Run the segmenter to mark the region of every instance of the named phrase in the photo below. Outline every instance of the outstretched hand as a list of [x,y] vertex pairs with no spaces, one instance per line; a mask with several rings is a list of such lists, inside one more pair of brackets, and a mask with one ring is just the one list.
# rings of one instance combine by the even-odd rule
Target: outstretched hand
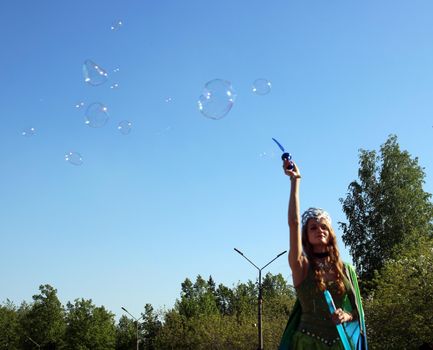
[[297,178],[301,178],[300,172],[296,164],[292,161],[291,161],[293,168],[289,170],[288,167],[289,167],[289,163],[290,161],[288,159],[284,159],[283,164],[283,168],[285,175],[289,176],[292,179]]

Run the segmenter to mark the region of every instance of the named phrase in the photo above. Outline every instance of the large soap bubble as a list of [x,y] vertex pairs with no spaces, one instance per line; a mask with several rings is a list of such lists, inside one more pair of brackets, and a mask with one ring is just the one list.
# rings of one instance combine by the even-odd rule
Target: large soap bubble
[[102,84],[106,82],[108,78],[108,74],[104,69],[94,62],[88,59],[84,62],[83,67],[83,73],[85,82],[92,86],[97,86]]
[[89,105],[86,111],[85,116],[85,124],[91,127],[98,128],[104,126],[107,122],[109,118],[108,114],[108,110],[106,106],[101,103],[97,102]]
[[206,83],[204,88],[203,93],[199,98],[198,103],[198,107],[200,111],[205,117],[216,120],[220,119],[227,115],[231,109],[235,101],[236,95],[232,86],[230,82],[225,80],[219,79],[215,79]]

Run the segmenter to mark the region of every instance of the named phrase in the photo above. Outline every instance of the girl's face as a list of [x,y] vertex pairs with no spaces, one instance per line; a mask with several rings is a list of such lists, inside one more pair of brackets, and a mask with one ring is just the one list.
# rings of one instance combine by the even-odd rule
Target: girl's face
[[314,247],[320,247],[324,246],[325,247],[328,245],[330,234],[327,221],[324,218],[316,219],[313,218],[308,221],[307,228],[307,234],[309,243]]

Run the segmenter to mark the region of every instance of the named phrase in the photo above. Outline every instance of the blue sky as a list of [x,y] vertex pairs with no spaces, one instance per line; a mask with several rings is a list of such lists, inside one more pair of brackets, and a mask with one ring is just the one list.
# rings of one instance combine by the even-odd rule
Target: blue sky
[[[428,0],[404,1],[225,1],[73,1],[3,1],[0,7],[0,73],[1,83],[0,106],[1,211],[0,300],[28,301],[42,283],[56,286],[61,302],[86,297],[120,315],[122,306],[138,316],[146,302],[158,307],[171,307],[179,295],[181,282],[187,277],[194,279],[199,274],[229,286],[256,277],[256,271],[232,249],[236,246],[260,267],[289,246],[286,216],[290,180],[281,173],[280,153],[270,138],[275,137],[290,151],[302,171],[301,209],[316,205],[328,209],[335,222],[345,220],[338,199],[345,195],[348,184],[357,177],[358,149],[378,149],[391,133],[398,135],[400,146],[418,158],[427,173],[425,190],[433,193],[433,45],[432,2]],[[205,83],[216,78],[230,80],[238,96],[227,117],[216,121],[202,117],[196,103]],[[84,109],[74,108],[79,103],[103,102],[109,109],[110,121],[102,128],[90,128],[84,124]],[[108,71],[108,82],[95,88],[84,83],[81,66],[89,58]],[[270,94],[258,97],[251,90],[253,80],[264,77],[273,83]],[[287,261],[283,256],[265,270],[291,277]],[[65,163],[64,154],[73,149],[84,156],[81,167]],[[115,127],[125,118],[133,123],[131,133],[124,137]],[[22,129],[34,126],[36,133],[33,137],[21,137]],[[351,261],[338,232],[343,259]],[[124,25],[114,32],[109,26],[119,19]],[[109,89],[114,82],[119,84],[119,89]]]

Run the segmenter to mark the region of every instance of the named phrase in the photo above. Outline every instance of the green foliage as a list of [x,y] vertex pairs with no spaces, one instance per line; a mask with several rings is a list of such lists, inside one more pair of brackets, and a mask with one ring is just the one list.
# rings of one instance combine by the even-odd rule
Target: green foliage
[[19,350],[19,335],[20,331],[19,326],[19,318],[16,306],[10,301],[6,299],[6,302],[2,305],[0,305],[0,334],[2,335],[0,338],[0,350]]
[[76,299],[74,304],[67,302],[67,314],[66,318],[67,322],[66,338],[69,349],[78,350],[100,350],[115,349],[116,339],[116,330],[114,322],[114,315],[103,307],[96,307],[91,300],[80,299]]
[[[207,281],[198,275],[194,283],[188,278],[182,283],[180,297],[173,308],[160,313],[155,312],[151,304],[146,304],[138,325],[140,343],[139,350],[174,349],[253,349],[257,347],[258,338],[257,319],[257,308],[258,286],[255,282],[239,283],[231,289],[219,283],[218,288],[211,276]],[[73,303],[68,302],[65,309],[57,299],[56,290],[48,285],[40,287],[41,293],[33,297],[33,303],[29,304],[23,303],[18,309],[9,301],[0,306],[0,332],[6,336],[0,337],[0,349],[34,349],[36,345],[29,340],[28,335],[40,345],[42,349],[95,350],[109,349],[128,350],[136,348],[137,330],[137,322],[123,315],[115,327],[114,315],[102,307],[96,307],[91,300],[77,299]],[[294,302],[294,292],[282,276],[268,273],[263,280],[263,333],[266,348],[276,348]]]
[[43,348],[50,348],[63,349],[65,345],[63,340],[66,326],[64,318],[64,309],[57,296],[57,290],[47,284],[39,287],[40,293],[33,296],[33,302],[30,306],[24,305],[21,309],[20,325],[22,330],[21,339],[21,347],[24,349],[33,349],[35,345],[30,339],[31,338]]
[[424,342],[433,344],[433,240],[421,239],[417,247],[411,247],[405,251],[401,251],[397,258],[387,262],[381,272],[376,274],[375,281],[377,288],[365,302],[366,319],[370,345],[374,349],[417,349]]
[[142,315],[143,321],[142,327],[143,335],[143,339],[144,349],[149,350],[156,350],[156,345],[155,340],[161,329],[162,325],[158,318],[158,316],[155,312],[151,304],[145,304],[145,311]]
[[119,321],[116,327],[116,350],[129,350],[134,348],[134,344],[136,344],[136,325],[134,321],[123,315],[119,320]]
[[340,200],[349,223],[339,223],[343,233],[342,237],[345,244],[349,246],[350,252],[361,278],[365,282],[373,280],[375,270],[379,271],[389,259],[395,258],[395,248],[404,243],[413,242],[415,237],[433,237],[433,206],[430,201],[431,195],[423,190],[424,179],[425,175],[416,158],[412,159],[408,152],[400,150],[396,136],[391,135],[381,147],[379,156],[375,151],[360,150],[358,181],[353,181],[349,186],[346,198]]
[[[257,317],[257,308],[258,288],[257,284],[250,281],[246,283],[239,283],[232,289],[220,284],[217,289],[211,277],[207,282],[199,275],[194,283],[188,279],[183,282],[181,296],[172,310],[167,311],[164,315],[164,322],[156,338],[155,344],[157,349],[253,349],[257,347],[258,340]],[[275,276],[268,273],[263,280],[263,324],[264,344],[266,348],[277,348],[279,341],[295,299],[293,290],[280,274]]]
[[214,291],[214,284],[212,288],[199,274],[194,284],[187,278],[182,284],[181,299],[177,301],[175,307],[179,314],[189,318],[198,316],[203,314],[208,315],[217,313],[218,309],[215,298]]

